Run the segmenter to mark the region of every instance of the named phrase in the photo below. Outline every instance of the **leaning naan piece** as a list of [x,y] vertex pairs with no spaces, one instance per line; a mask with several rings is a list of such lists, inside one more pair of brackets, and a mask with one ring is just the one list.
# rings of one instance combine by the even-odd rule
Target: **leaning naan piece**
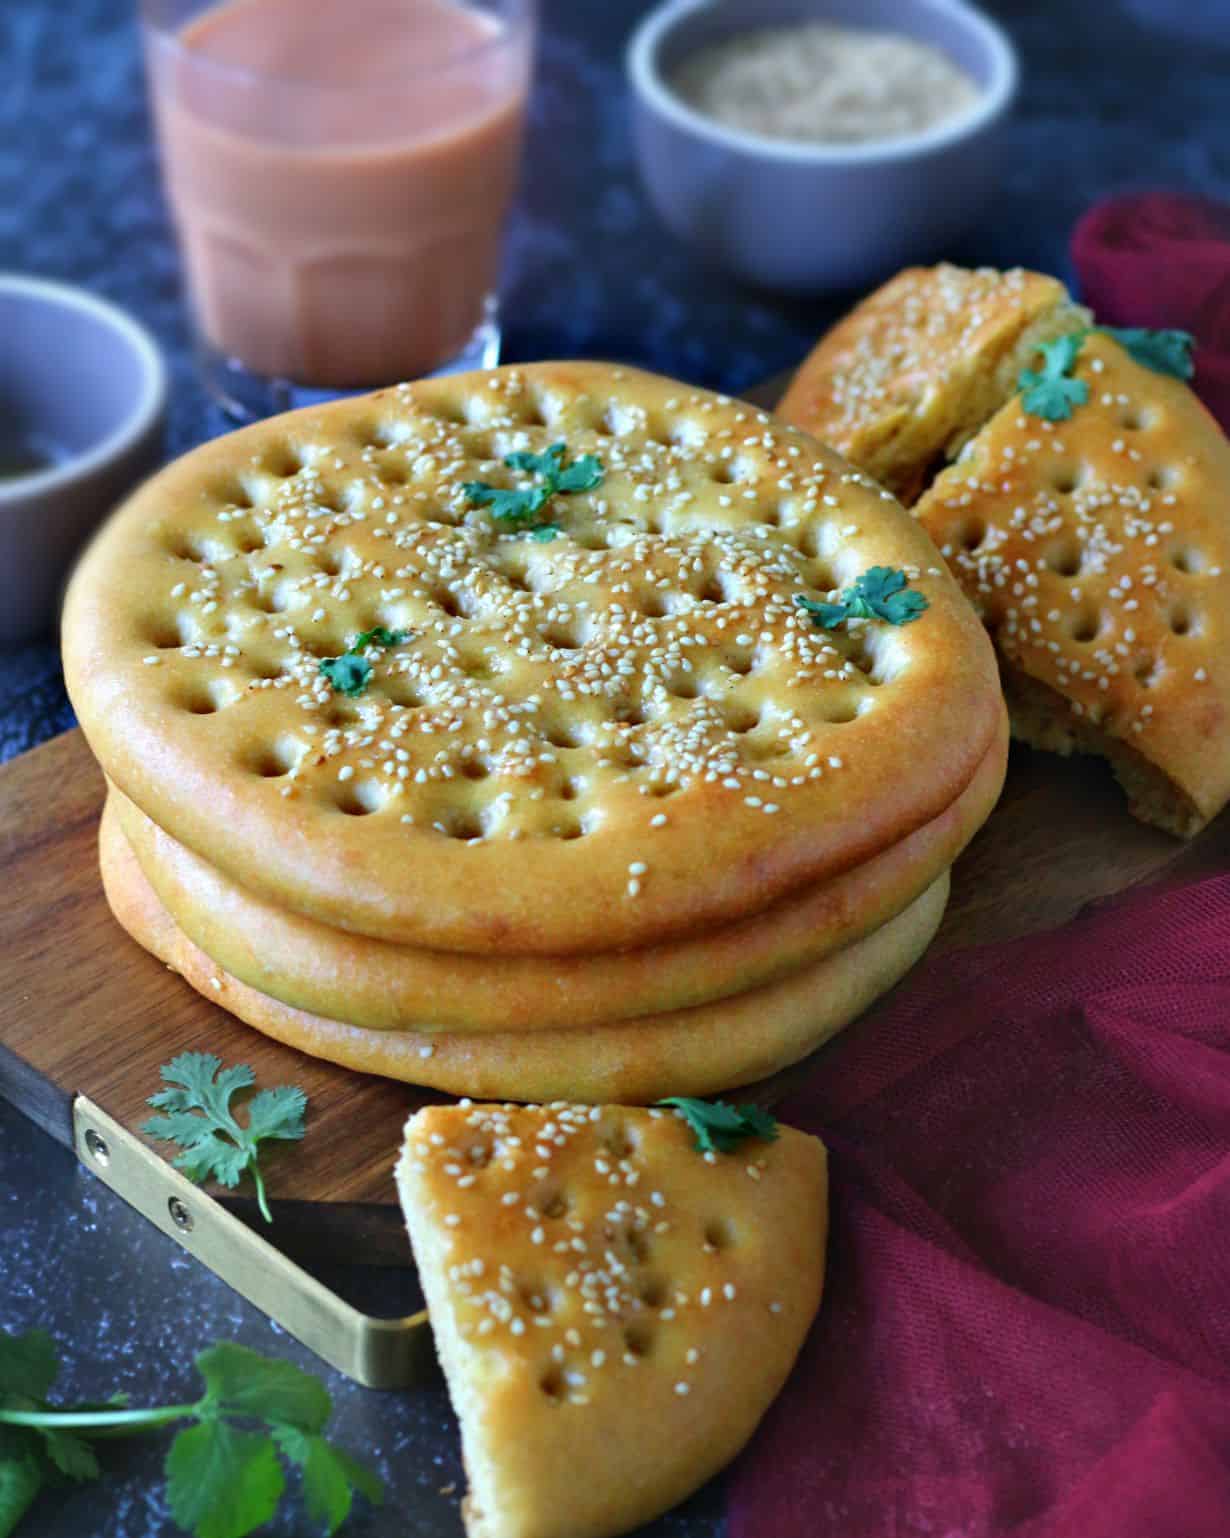
[[[64,604],[65,677],[82,726],[106,774],[153,821],[244,888],[315,921],[397,943],[474,953],[564,955],[643,946],[733,923],[875,856],[938,816],[967,786],[999,731],[1001,706],[991,649],[964,597],[923,533],[888,495],[816,442],[750,406],[648,374],[591,363],[545,363],[417,383],[272,419],[198,448],[155,477],[109,521],[79,565]],[[543,509],[559,532],[541,540],[472,501],[467,485],[521,491],[531,472],[505,464],[509,455],[544,455],[555,442],[571,468],[599,460],[602,483],[556,496]],[[901,571],[929,604],[916,622],[818,630],[795,600],[822,600],[878,565]],[[335,692],[319,668],[362,636],[369,676],[354,699]]]
[[1026,412],[1018,396],[981,430],[959,462],[941,475],[915,510],[990,628],[1000,654],[1015,736],[1055,752],[1097,752],[1108,757],[1138,816],[1185,837],[1197,832],[1230,798],[1230,444],[1186,384],[1140,365],[1114,340],[1095,332],[1083,339],[1073,372],[1090,392],[1068,420],[1052,422]]
[[964,269],[945,263],[935,267],[906,269],[873,293],[824,336],[798,370],[777,409],[779,416],[828,443],[910,505],[928,480],[1015,390],[1018,371],[1029,364],[1038,344],[1086,325],[1088,313],[1073,304],[1058,279],[1024,270]]
[[781,1389],[820,1304],[827,1221],[826,1159],[819,1140],[782,1126],[775,1141],[748,1140],[727,1154],[700,1155],[692,1133],[674,1112],[578,1106],[513,1107],[464,1104],[423,1109],[410,1119],[396,1178],[440,1358],[460,1424],[469,1490],[463,1509],[468,1538],[609,1538],[638,1526],[684,1498],[737,1454]]
[[152,822],[113,786],[108,795],[143,872],[180,929],[222,968],[250,986],[299,1009],[377,1030],[514,1032],[612,1023],[707,1004],[775,982],[860,940],[900,913],[948,868],[983,822],[1001,790],[1007,755],[1007,715],[1002,730],[970,784],[943,814],[873,860],[737,924],[674,943],[583,957],[469,955],[405,947],[332,928],[263,901],[235,884]]
[[354,1070],[379,1074],[447,1092],[488,1098],[542,1100],[567,1097],[595,1102],[643,1102],[671,1094],[703,1095],[759,1080],[804,1057],[853,1020],[902,977],[924,952],[941,922],[950,884],[946,872],[903,912],[869,936],[778,983],[679,1013],[600,1026],[520,1032],[478,1033],[366,1029],[290,1007],[231,976],[177,928],[143,874],[108,803],[100,827],[100,866],[107,898],[117,920],[137,942],[176,971],[205,998],[279,1041]]

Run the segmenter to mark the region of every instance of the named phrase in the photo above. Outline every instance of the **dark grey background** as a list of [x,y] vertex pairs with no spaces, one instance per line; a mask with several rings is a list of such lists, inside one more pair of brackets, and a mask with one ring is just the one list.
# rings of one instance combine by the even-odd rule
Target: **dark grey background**
[[[505,280],[506,357],[584,354],[630,360],[732,391],[795,362],[844,300],[792,305],[738,288],[702,268],[657,226],[642,199],[630,158],[621,67],[622,44],[645,6],[637,0],[547,0],[524,184],[510,232]],[[1067,274],[1067,239],[1076,216],[1099,195],[1136,186],[1170,186],[1230,197],[1230,0],[995,0],[991,5],[1023,50],[1024,90],[1007,143],[999,198],[974,233],[946,254],[962,262],[1019,263]],[[135,311],[164,343],[175,379],[168,448],[177,452],[219,429],[192,376],[178,270],[159,193],[129,0],[0,0],[0,267],[79,282]],[[123,1387],[137,1403],[192,1397],[192,1355],[211,1340],[229,1338],[312,1365],[312,1358],[76,1167],[71,1155],[0,1103],[0,1329],[46,1325],[63,1345],[65,1394],[89,1398]],[[456,1498],[438,1492],[461,1477],[456,1435],[442,1385],[411,1394],[375,1395],[327,1371],[341,1440],[379,1467],[390,1487],[390,1506],[352,1522],[354,1534],[459,1535]],[[160,1447],[134,1444],[109,1452],[106,1483],[43,1501],[22,1530],[48,1538],[154,1538],[174,1531],[159,1495]],[[71,724],[52,640],[0,655],[0,759],[23,750]],[[400,1312],[409,1305],[409,1277],[338,1263],[331,1278],[374,1311]],[[657,1537],[708,1538],[721,1528],[722,1492],[713,1486],[652,1530]],[[291,1514],[268,1531],[286,1535],[309,1530]]]

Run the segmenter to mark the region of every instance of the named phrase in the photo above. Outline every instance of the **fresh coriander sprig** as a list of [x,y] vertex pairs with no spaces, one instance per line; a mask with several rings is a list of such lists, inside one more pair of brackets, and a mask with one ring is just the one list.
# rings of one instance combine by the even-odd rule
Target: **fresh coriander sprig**
[[803,595],[796,595],[796,602],[808,615],[817,628],[833,630],[849,619],[881,620],[899,626],[915,621],[929,606],[925,594],[907,589],[907,578],[902,571],[886,567],[872,567],[855,580],[834,603],[809,599]]
[[197,1184],[210,1177],[233,1189],[245,1172],[252,1175],[260,1211],[267,1222],[272,1222],[258,1156],[258,1145],[265,1140],[302,1140],[307,1097],[302,1089],[291,1085],[259,1091],[247,1104],[247,1126],[239,1124],[230,1105],[234,1094],[255,1084],[254,1072],[245,1064],[223,1069],[220,1060],[212,1054],[183,1053],[160,1069],[161,1078],[170,1086],[149,1097],[147,1104],[165,1113],[146,1122],[142,1130],[154,1138],[177,1143],[184,1150],[172,1162]]
[[1039,347],[1043,362],[1041,371],[1023,369],[1018,376],[1023,411],[1050,421],[1068,420],[1074,407],[1087,401],[1090,389],[1085,381],[1071,376],[1085,333],[1079,332],[1056,339]]
[[[529,473],[541,478],[536,484],[520,488],[497,488],[482,482],[467,482],[461,487],[471,505],[488,507],[493,517],[501,522],[524,523],[531,518],[557,493],[569,494],[593,489],[601,483],[605,472],[601,461],[593,454],[582,455],[568,465],[563,464],[567,444],[560,440],[541,453],[518,451],[505,456],[504,463],[509,468]],[[533,529],[533,538],[551,539],[560,532],[557,525],[542,524]]]
[[8,1538],[43,1488],[69,1480],[83,1482],[102,1474],[91,1439],[141,1433],[187,1419],[193,1423],[178,1432],[165,1458],[166,1497],[176,1523],[199,1538],[243,1538],[272,1518],[287,1486],[283,1463],[300,1468],[307,1515],[329,1535],[336,1532],[350,1512],[356,1489],[377,1505],[384,1497],[380,1479],[322,1435],[332,1409],[330,1396],[318,1379],[287,1362],[272,1360],[237,1344],[220,1343],[197,1355],[196,1363],[206,1392],[193,1402],[146,1409],[129,1409],[120,1394],[106,1405],[52,1406],[46,1398],[59,1371],[55,1347],[47,1332],[34,1330],[18,1337],[0,1331],[0,1538]]
[[747,1104],[737,1106],[718,1101],[711,1102],[690,1097],[667,1097],[656,1104],[676,1110],[696,1136],[697,1152],[729,1153],[743,1140],[751,1138],[773,1141],[778,1136],[776,1119],[759,1105]]
[[1145,328],[1119,328],[1100,326],[1094,329],[1119,343],[1137,363],[1154,371],[1186,380],[1192,377],[1195,367],[1192,355],[1194,337],[1188,332],[1174,329],[1152,330]]
[[1025,369],[1018,376],[1023,409],[1028,413],[1052,421],[1068,420],[1075,406],[1084,404],[1089,399],[1089,387],[1085,381],[1073,377],[1072,372],[1085,338],[1094,333],[1106,335],[1123,347],[1137,363],[1156,372],[1187,380],[1194,374],[1193,336],[1185,331],[1098,326],[1061,337],[1038,348],[1044,361],[1041,372]]
[[372,645],[387,649],[395,647],[409,638],[408,632],[378,626],[356,635],[345,653],[337,657],[320,659],[319,672],[327,678],[335,691],[355,698],[363,692],[371,676],[371,664],[361,653]]

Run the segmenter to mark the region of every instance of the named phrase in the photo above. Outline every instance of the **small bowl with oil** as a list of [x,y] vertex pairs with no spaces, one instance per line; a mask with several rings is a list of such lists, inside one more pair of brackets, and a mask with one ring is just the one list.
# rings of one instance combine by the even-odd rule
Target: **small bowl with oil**
[[[1004,174],[997,136],[1016,93],[1019,61],[1002,28],[967,0],[664,0],[637,26],[627,50],[634,146],[645,190],[664,223],[712,263],[747,283],[798,296],[870,286],[899,267],[947,255],[947,245],[976,219]],[[686,68],[707,50],[746,51],[758,33],[806,28],[818,24],[858,39],[869,33],[925,49],[959,73],[963,97],[922,127],[903,129],[886,114],[883,134],[868,130],[860,142],[747,126],[724,111],[703,111],[685,88]],[[836,84],[843,90],[866,90],[856,71]],[[785,75],[798,75],[799,58],[782,60]],[[890,109],[892,92],[880,95]]]
[[119,309],[79,289],[33,277],[0,273],[0,556],[0,645],[11,645],[52,632],[67,574],[76,554],[98,523],[160,460],[167,393],[166,372],[159,350],[145,329]]

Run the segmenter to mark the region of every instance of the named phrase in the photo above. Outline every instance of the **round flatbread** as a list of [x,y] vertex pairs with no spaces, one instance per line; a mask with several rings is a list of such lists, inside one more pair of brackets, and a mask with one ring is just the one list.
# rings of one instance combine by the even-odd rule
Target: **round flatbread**
[[[635,371],[580,363],[536,365],[421,383],[272,420],[199,448],[147,484],[102,531],[72,580],[63,622],[66,676],[77,714],[106,773],[146,815],[247,890],[320,922],[395,942],[462,951],[559,955],[649,945],[737,920],[874,857],[941,814],[967,786],[995,738],[1001,711],[992,652],[969,606],[924,535],[893,500],[815,442],[750,407]],[[899,571],[930,606],[911,624],[869,619],[821,630],[795,600],[823,601],[878,566]]]
[[705,1095],[758,1080],[800,1059],[857,1016],[904,975],[930,943],[942,917],[949,886],[947,872],[899,916],[863,940],[780,983],[672,1017],[571,1030],[455,1035],[370,1030],[337,1022],[289,1007],[228,975],[177,928],[142,873],[110,807],[100,829],[100,865],[108,901],[118,921],[136,941],[182,975],[200,994],[268,1035],[311,1054],[349,1067],[460,1095],[498,1099],[646,1103],[668,1095]]
[[816,888],[808,888],[758,915],[707,935],[637,950],[562,957],[471,955],[400,946],[335,929],[276,907],[245,891],[160,829],[112,787],[115,811],[144,873],[179,928],[221,967],[258,990],[297,1008],[374,1029],[519,1031],[598,1024],[687,1008],[766,985],[861,938],[896,915],[948,868],[986,817],[1002,787],[1007,753],[1006,717],[1000,735],[966,790],[950,808],[894,848]]

